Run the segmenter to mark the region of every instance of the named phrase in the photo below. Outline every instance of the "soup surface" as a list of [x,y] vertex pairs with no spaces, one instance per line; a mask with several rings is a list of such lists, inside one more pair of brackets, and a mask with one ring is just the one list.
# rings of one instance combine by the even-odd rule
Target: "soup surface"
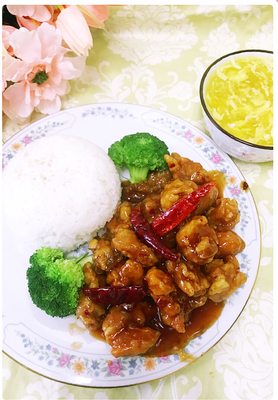
[[205,90],[205,101],[209,112],[216,122],[229,133],[239,138],[255,144],[266,146],[273,146],[273,140],[272,132],[273,126],[273,66],[272,59],[267,57],[247,56],[225,62],[215,69],[208,80]]

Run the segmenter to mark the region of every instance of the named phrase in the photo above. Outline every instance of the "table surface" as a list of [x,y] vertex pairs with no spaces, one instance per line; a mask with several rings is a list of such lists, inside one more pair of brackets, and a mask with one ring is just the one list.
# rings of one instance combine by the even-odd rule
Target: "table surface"
[[[94,45],[87,60],[87,66],[81,78],[71,82],[71,91],[62,100],[63,109],[84,104],[103,102],[118,102],[140,104],[164,110],[184,119],[206,132],[201,112],[198,91],[201,75],[211,62],[224,54],[241,49],[263,49],[272,50],[272,6],[188,6],[162,6],[118,6],[112,8],[105,30],[93,31]],[[194,363],[164,378],[147,383],[124,388],[106,389],[83,388],[55,382],[31,372],[4,355],[3,360],[3,399],[33,400],[38,399],[56,400],[61,399],[145,399],[179,399],[183,400],[200,399],[212,400],[221,399],[263,400],[272,398],[272,197],[272,163],[252,164],[234,160],[248,182],[255,199],[261,224],[262,242],[262,253],[258,275],[252,294],[242,314],[233,327],[218,344]],[[31,119],[20,125],[4,118],[3,135],[4,141],[28,124],[44,116],[40,114],[33,114]]]

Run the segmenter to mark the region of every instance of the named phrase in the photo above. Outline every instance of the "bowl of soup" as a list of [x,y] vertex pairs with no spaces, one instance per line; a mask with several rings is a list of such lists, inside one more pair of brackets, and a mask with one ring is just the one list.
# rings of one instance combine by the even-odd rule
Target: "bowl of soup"
[[264,162],[273,160],[273,52],[265,50],[242,50],[225,55],[213,62],[206,70],[202,77],[200,84],[200,98],[205,122],[210,135],[220,148],[230,155],[241,160],[251,162]]

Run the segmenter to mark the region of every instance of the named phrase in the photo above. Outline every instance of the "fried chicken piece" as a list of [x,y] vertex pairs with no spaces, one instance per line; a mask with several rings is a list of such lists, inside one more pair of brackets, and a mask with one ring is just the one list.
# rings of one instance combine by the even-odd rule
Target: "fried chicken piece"
[[226,185],[226,178],[224,173],[218,170],[211,170],[207,172],[207,173],[211,181],[215,182],[218,192],[218,197],[222,198],[224,194],[224,190]]
[[191,263],[182,261],[167,261],[166,263],[167,269],[173,277],[175,282],[180,289],[190,297],[199,297],[205,295],[209,287],[209,283],[205,275],[201,271],[200,267],[197,265],[193,266]]
[[153,219],[159,215],[161,211],[160,206],[160,195],[151,195],[150,197],[146,197],[141,203],[141,210],[144,216],[147,220],[150,224],[151,223]]
[[107,274],[107,283],[113,286],[121,286],[138,285],[142,285],[144,276],[144,271],[142,265],[138,262],[134,260],[127,260],[124,264],[119,266],[115,268]]
[[[161,194],[161,199],[160,201],[162,210],[165,211],[168,209],[181,198],[189,194],[198,189],[198,185],[194,182],[189,180],[185,180],[183,181],[179,179],[175,179],[165,186],[165,187]],[[213,186],[207,195],[200,199],[198,204],[192,215],[199,215],[203,214],[213,206],[215,202],[218,197],[218,190],[216,186]]]
[[83,269],[84,278],[86,286],[90,287],[91,288],[98,288],[99,286],[99,282],[98,277],[96,273],[93,268],[93,264],[89,262],[88,262],[84,264]]
[[216,186],[215,186],[211,188],[211,189],[204,197],[200,199],[198,204],[196,208],[192,213],[191,216],[203,215],[205,213],[213,206],[215,205],[216,200],[218,197],[218,190]]
[[165,325],[169,326],[174,329],[180,333],[185,333],[185,311],[181,304],[173,297],[170,293],[169,295],[164,295],[158,296],[152,295],[152,296],[156,303],[159,309],[162,320]]
[[123,259],[123,255],[116,249],[111,245],[111,241],[106,239],[94,239],[89,242],[89,247],[93,252],[93,263],[95,267],[101,270],[105,271],[109,271],[119,264]]
[[95,303],[88,297],[83,294],[81,294],[78,307],[77,306],[76,316],[81,319],[83,323],[93,335],[94,331],[101,327],[102,321],[105,313],[105,309],[101,306],[100,305]]
[[113,247],[119,251],[125,256],[140,263],[144,266],[152,266],[157,263],[158,259],[153,250],[144,244],[140,242],[136,235],[132,230],[128,229],[122,229],[117,232],[115,236],[112,240]]
[[177,300],[175,300],[171,293],[177,291],[173,281],[172,277],[167,273],[153,266],[147,273],[145,279],[148,285],[149,290],[152,297],[156,303],[159,309],[162,320],[164,324],[169,326],[181,333],[185,332],[185,323],[184,312],[181,306]]
[[172,277],[170,275],[155,267],[151,267],[153,268],[149,269],[145,277],[145,279],[152,294],[156,296],[163,295],[167,295],[172,292],[176,290]]
[[226,198],[216,199],[216,206],[208,211],[207,216],[208,221],[210,226],[214,229],[218,231],[227,231],[233,229],[240,219],[240,215],[237,200],[233,199]]
[[186,258],[188,260],[196,264],[202,265],[212,261],[214,257],[218,250],[218,239],[215,232],[208,224],[207,218],[204,216],[197,216],[192,218],[192,220],[188,222],[183,226],[181,227],[176,236],[177,243],[182,253]]
[[230,231],[222,232],[218,232],[216,233],[218,240],[218,251],[216,256],[220,258],[223,257],[230,255],[235,255],[241,252],[245,247],[245,243],[243,240],[236,232],[229,230]]
[[229,256],[224,259],[216,259],[211,262],[205,266],[206,273],[210,282],[210,287],[208,292],[208,296],[212,301],[216,302],[220,302],[226,299],[237,289],[244,284],[247,278],[246,274],[240,271],[238,260],[233,256]]
[[190,180],[200,185],[201,184],[208,182],[211,180],[209,176],[207,171],[203,168],[201,164],[193,161],[187,158],[183,157],[176,153],[172,153],[172,154],[164,156],[166,162],[174,179],[186,180]]
[[161,333],[149,327],[136,328],[138,327],[129,327],[126,328],[114,337],[112,343],[110,343],[112,347],[112,355],[116,357],[129,356],[135,356],[144,354],[151,348],[155,345]]
[[118,207],[113,217],[106,225],[107,230],[114,236],[118,230],[123,228],[127,228],[127,229],[131,227],[130,216],[131,218],[131,212],[132,208],[130,203],[127,201],[123,201]]
[[176,179],[170,182],[171,183],[166,184],[161,194],[160,201],[161,206],[163,211],[165,211],[168,209],[177,201],[182,197],[190,193],[191,193],[198,188],[198,185],[192,181],[188,180],[183,181],[179,179]]
[[160,336],[160,332],[148,327],[144,327],[145,317],[140,303],[130,310],[126,310],[123,305],[116,306],[112,307],[103,322],[102,327],[107,343],[111,345],[112,349],[112,353],[115,357],[126,356],[134,356],[146,353],[150,348],[154,346]]

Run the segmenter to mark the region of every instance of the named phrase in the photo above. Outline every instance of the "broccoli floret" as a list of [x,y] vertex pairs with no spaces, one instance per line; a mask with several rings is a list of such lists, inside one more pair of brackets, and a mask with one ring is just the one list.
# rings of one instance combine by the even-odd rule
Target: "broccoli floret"
[[80,259],[65,259],[63,251],[47,247],[42,247],[35,252],[30,258],[30,265],[27,271],[27,275],[28,289],[32,300],[35,305],[44,311],[49,315],[57,317],[64,317],[75,313],[78,303],[80,290],[84,283],[84,277],[81,264]]
[[167,145],[163,141],[152,135],[146,132],[139,132],[137,133],[124,136],[121,140],[112,144],[108,150],[108,154],[117,166],[121,168],[125,167],[129,170],[130,176],[130,182],[135,183],[145,180],[150,171],[167,169],[167,165],[164,159],[164,155],[169,153]]

